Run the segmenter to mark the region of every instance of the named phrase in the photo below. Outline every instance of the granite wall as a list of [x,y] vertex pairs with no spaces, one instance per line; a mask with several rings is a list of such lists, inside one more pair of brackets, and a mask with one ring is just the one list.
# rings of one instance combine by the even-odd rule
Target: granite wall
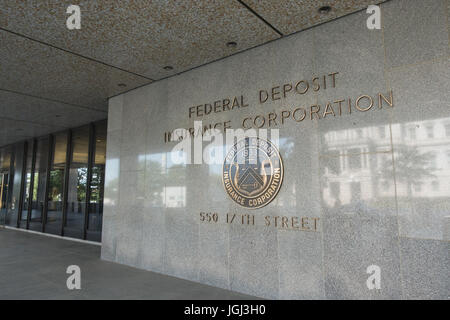
[[[368,30],[366,26],[367,13],[359,12],[115,97],[109,100],[107,162],[102,255],[103,259],[266,298],[281,299],[447,299],[450,292],[449,267],[450,213],[450,97],[449,0],[391,0],[382,5],[382,30]],[[226,122],[235,129],[241,127],[243,119],[260,115],[267,118],[271,112],[278,116],[271,128],[279,129],[281,154],[285,171],[284,181],[276,199],[264,208],[253,210],[240,207],[229,198],[223,189],[220,165],[176,165],[170,159],[175,142],[164,142],[164,133],[177,128],[191,128],[194,120],[203,120],[204,124]],[[189,107],[243,95],[249,107],[189,119]],[[259,90],[281,90],[284,84],[292,84],[322,76],[328,80],[326,89],[312,85],[305,95],[291,91],[260,104]],[[317,230],[266,226],[264,216],[311,217],[319,219]],[[366,268],[374,264],[381,268],[381,289],[368,290]],[[281,125],[281,113],[302,106],[307,110],[307,116],[302,122],[288,117]],[[255,214],[256,224],[226,223],[227,215]],[[355,100],[362,95],[373,96],[374,106],[366,112],[356,109]],[[200,212],[217,212],[220,218],[217,223],[200,222]],[[391,91],[394,103],[379,107],[378,92],[388,98]],[[321,105],[321,113],[310,115],[312,105]],[[369,98],[362,98],[360,110],[369,105]],[[329,101],[334,112],[323,113]],[[329,74],[337,72],[334,87]],[[353,105],[351,114],[347,109],[349,97]],[[343,99],[342,108],[339,113],[337,101]]]

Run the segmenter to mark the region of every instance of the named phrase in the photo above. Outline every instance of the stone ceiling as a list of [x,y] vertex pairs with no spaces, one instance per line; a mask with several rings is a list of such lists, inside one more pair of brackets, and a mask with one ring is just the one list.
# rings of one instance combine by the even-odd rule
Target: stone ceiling
[[[107,118],[107,98],[205,64],[365,8],[370,4],[384,2],[371,0],[211,0],[155,0],[81,0],[77,1],[47,0],[1,0],[0,9],[0,146],[21,140],[63,130],[93,121]],[[81,10],[81,30],[70,30],[66,29],[67,7],[72,4],[79,5]],[[319,7],[330,6],[332,10],[325,14],[319,12]],[[235,47],[226,45],[230,42],[236,42]],[[165,66],[171,66],[173,70],[165,70]]]

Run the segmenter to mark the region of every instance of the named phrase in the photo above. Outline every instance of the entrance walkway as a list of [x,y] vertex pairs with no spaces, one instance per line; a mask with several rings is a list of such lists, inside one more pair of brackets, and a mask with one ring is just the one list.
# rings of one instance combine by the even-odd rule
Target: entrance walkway
[[[0,300],[9,299],[206,299],[255,299],[253,297],[189,281],[100,260],[100,246],[49,237],[0,227]],[[81,290],[67,290],[66,281],[69,276],[66,272],[68,265],[78,265],[81,269]]]

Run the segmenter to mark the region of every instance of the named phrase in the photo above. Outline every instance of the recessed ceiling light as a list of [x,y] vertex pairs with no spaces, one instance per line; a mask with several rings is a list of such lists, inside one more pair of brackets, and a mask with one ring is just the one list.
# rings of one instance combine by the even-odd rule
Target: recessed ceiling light
[[228,42],[227,41],[226,46],[229,48],[236,48],[237,44],[236,42],[232,41]]
[[118,86],[124,88],[122,87],[126,87],[126,84],[124,83],[119,83]]
[[173,67],[169,65],[165,66],[162,68],[167,71],[173,70]]
[[329,13],[332,9],[331,6],[323,6],[318,9],[318,10],[320,14],[325,14]]

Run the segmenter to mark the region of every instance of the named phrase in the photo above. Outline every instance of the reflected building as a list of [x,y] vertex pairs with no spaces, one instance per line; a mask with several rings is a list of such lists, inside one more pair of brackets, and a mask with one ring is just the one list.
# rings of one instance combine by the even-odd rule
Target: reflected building
[[[353,195],[358,194],[366,200],[374,198],[374,195],[383,195],[387,197],[394,197],[396,192],[398,197],[404,197],[415,196],[427,198],[450,197],[450,118],[445,119],[431,120],[381,126],[339,130],[327,132],[324,136],[325,148],[323,152],[327,164],[323,176],[328,186],[323,193],[324,201],[331,207],[337,202],[344,204],[359,200]],[[400,172],[407,170],[415,175],[408,180],[399,179],[396,183],[396,191],[391,189],[387,181],[393,178],[394,170]],[[391,161],[392,143],[394,147],[394,160],[395,169],[388,166]],[[391,129],[393,139],[391,143]],[[375,157],[369,156],[376,153]]]
[[[322,176],[324,186],[322,195],[324,204],[331,209],[346,206],[352,208],[361,201],[375,210],[389,203],[397,203],[401,235],[438,239],[444,239],[448,236],[449,215],[445,208],[450,205],[450,117],[432,120],[427,120],[331,131],[323,135],[324,147],[321,161],[325,164]],[[414,224],[420,224],[423,228],[414,228]],[[354,214],[356,210],[349,210],[347,214]]]

